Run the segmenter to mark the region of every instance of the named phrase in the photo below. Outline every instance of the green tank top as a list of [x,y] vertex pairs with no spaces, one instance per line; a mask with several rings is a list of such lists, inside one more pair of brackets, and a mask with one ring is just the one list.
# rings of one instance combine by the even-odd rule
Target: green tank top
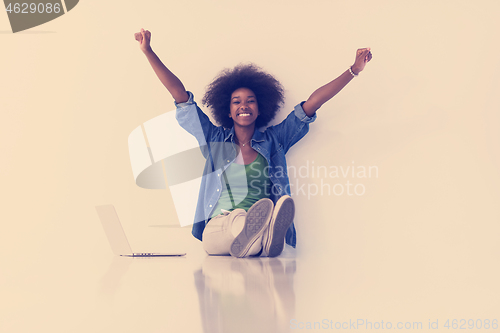
[[247,165],[233,163],[224,171],[222,179],[222,193],[212,213],[211,218],[222,213],[221,209],[229,211],[239,208],[241,208],[247,211],[254,203],[263,198],[268,198],[270,195],[271,184],[268,173],[268,165],[266,159],[259,153],[256,159],[251,163]]

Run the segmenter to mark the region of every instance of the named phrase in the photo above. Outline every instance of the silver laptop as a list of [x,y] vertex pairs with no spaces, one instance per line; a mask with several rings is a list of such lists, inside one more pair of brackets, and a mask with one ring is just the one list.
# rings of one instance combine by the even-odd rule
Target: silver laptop
[[113,252],[115,255],[132,257],[154,257],[177,256],[183,256],[187,253],[180,252],[168,253],[152,253],[146,252],[134,253],[131,248],[115,209],[113,205],[103,205],[101,206],[96,206],[96,209],[108,239]]

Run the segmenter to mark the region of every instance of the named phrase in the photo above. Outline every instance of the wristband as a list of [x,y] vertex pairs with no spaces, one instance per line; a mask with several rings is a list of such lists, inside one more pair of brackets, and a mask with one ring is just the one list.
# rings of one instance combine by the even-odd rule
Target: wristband
[[350,74],[354,77],[356,77],[360,74],[356,74],[352,71],[352,67],[353,66],[349,67],[349,70]]

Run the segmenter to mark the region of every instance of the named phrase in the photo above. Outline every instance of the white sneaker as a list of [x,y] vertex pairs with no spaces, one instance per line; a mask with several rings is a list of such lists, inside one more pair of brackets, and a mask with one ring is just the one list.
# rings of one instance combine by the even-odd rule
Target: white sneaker
[[230,248],[230,254],[235,257],[241,258],[247,255],[252,246],[263,234],[264,230],[268,227],[273,210],[273,201],[267,198],[265,198],[260,200],[250,207],[246,215],[245,224],[242,231],[240,233],[234,240]]
[[263,249],[262,256],[275,257],[280,255],[283,250],[285,242],[285,236],[287,231],[291,224],[292,224],[295,210],[293,199],[287,195],[283,195],[278,201],[275,206],[269,226],[264,233],[262,241]]

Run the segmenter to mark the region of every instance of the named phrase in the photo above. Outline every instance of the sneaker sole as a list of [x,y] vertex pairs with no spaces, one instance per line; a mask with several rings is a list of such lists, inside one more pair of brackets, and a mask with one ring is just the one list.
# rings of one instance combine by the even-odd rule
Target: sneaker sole
[[230,250],[230,254],[235,257],[241,258],[245,256],[258,238],[262,235],[265,228],[269,223],[273,209],[273,202],[269,199],[261,199],[258,203],[254,204],[248,211],[246,217],[244,228],[231,244]]
[[292,198],[286,198],[281,204],[277,203],[277,205],[274,210],[273,218],[271,220],[269,227],[272,233],[270,242],[267,246],[265,250],[267,252],[269,257],[275,257],[280,255],[283,251],[286,232],[292,223],[295,211],[294,203]]

